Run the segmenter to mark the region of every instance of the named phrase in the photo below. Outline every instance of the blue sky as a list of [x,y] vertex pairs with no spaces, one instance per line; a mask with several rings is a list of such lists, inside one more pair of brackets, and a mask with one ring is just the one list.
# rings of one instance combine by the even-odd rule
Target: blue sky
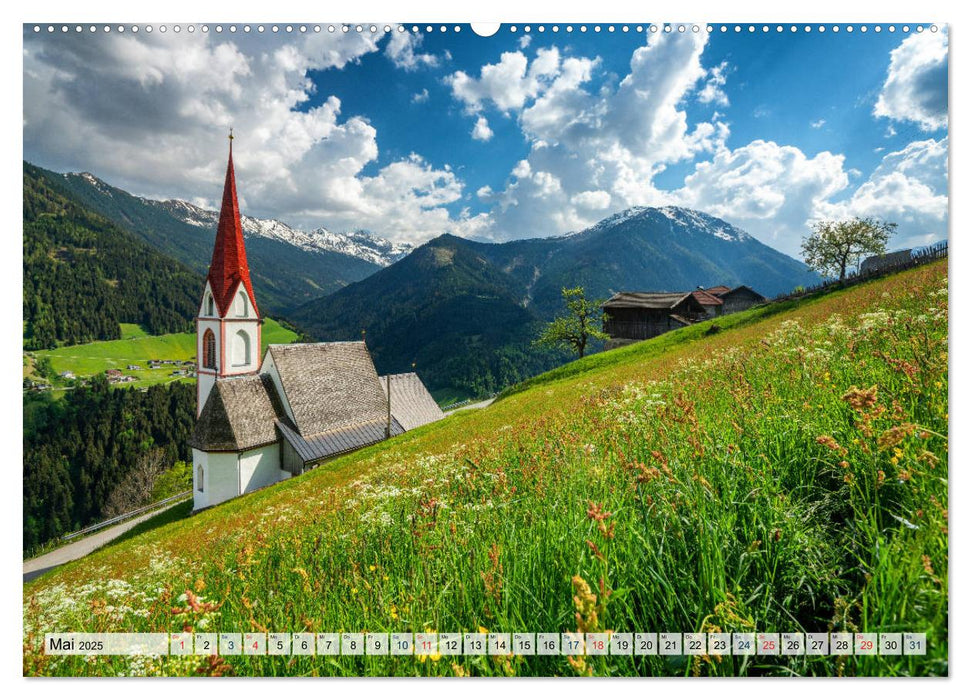
[[722,217],[791,255],[813,220],[874,215],[900,224],[896,245],[914,245],[945,237],[947,229],[947,31],[839,31],[758,31],[670,32],[593,32],[511,31],[507,24],[493,37],[478,37],[464,24],[461,32],[360,32],[296,35],[216,32],[98,34],[24,31],[24,158],[55,170],[86,170],[130,191],[153,197],[176,197],[211,206],[219,199],[227,126],[235,126],[238,184],[245,212],[305,228],[368,229],[392,239],[419,243],[445,231],[488,240],[559,234],[580,229],[628,206],[688,205]]

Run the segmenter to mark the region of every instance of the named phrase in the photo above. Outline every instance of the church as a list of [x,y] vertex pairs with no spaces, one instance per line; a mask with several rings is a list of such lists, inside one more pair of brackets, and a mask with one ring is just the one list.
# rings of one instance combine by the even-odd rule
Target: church
[[197,337],[197,421],[189,441],[193,457],[194,510],[205,508],[300,474],[332,458],[400,434],[439,419],[444,415],[417,375],[410,372],[379,377],[364,341],[269,345],[261,358],[261,318],[247,261],[237,196],[230,135],[230,151],[214,249],[196,323]]

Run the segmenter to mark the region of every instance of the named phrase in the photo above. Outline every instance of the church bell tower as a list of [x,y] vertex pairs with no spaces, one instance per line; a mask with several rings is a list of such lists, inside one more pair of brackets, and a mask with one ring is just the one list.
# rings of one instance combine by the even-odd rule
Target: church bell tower
[[259,369],[262,320],[258,310],[247,261],[236,190],[232,151],[233,135],[230,129],[229,156],[220,215],[213,253],[200,308],[196,321],[197,341],[197,416],[201,413],[215,382],[226,377],[255,373]]

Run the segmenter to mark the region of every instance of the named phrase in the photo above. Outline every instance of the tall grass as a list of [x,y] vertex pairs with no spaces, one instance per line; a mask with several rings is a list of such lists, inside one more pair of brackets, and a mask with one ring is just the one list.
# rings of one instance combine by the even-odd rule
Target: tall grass
[[[25,590],[24,671],[30,675],[112,674],[379,675],[931,675],[947,673],[947,285],[945,264],[935,264],[797,306],[790,312],[659,352],[647,342],[602,367],[541,383],[481,411],[461,414],[332,463],[310,474],[143,535],[37,580]],[[346,657],[111,658],[44,657],[40,647],[45,631],[477,631],[926,631],[929,653],[923,657]]]

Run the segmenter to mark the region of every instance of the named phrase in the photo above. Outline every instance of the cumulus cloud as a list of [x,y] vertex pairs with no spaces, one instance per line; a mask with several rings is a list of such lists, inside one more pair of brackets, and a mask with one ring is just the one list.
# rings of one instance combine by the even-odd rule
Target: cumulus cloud
[[946,237],[948,212],[947,182],[948,178],[948,138],[937,140],[914,141],[899,151],[888,153],[866,181],[849,197],[837,203],[824,203],[817,209],[816,218],[836,219],[857,216],[871,216],[898,224],[896,236],[891,245],[897,247],[911,247],[923,245]]
[[844,169],[844,156],[825,151],[810,157],[796,147],[758,140],[734,150],[723,149],[710,161],[697,164],[694,172],[685,179],[684,187],[672,193],[676,203],[704,210],[743,228],[764,242],[788,254],[799,257],[800,243],[816,220],[872,216],[899,224],[897,234],[891,245],[897,247],[921,245],[947,236],[947,138],[940,141],[933,140],[913,142],[901,150],[887,154],[867,180],[854,190],[849,189],[850,177],[861,175],[856,169]]
[[699,92],[698,97],[699,101],[704,104],[713,103],[719,106],[726,107],[730,104],[727,95],[723,89],[727,81],[728,64],[726,60],[721,63],[717,66],[712,67],[708,72],[708,76],[703,89]]
[[473,139],[483,141],[488,141],[493,137],[493,132],[488,123],[487,119],[483,116],[479,116],[474,126],[471,134]]
[[757,140],[738,149],[721,149],[712,160],[697,164],[693,173],[687,177],[682,188],[673,193],[676,203],[699,209],[723,218],[748,231],[764,242],[790,254],[796,253],[808,220],[812,218],[819,205],[848,186],[849,180],[843,168],[844,157],[825,151],[809,158],[798,148],[769,141]]
[[[264,37],[218,37],[211,34],[149,35],[117,34],[45,37],[24,36],[24,152],[39,164],[58,170],[89,170],[128,190],[147,196],[178,197],[215,206],[219,201],[225,164],[227,128],[236,128],[235,157],[242,206],[252,215],[278,217],[296,225],[342,229],[365,228],[399,239],[422,240],[448,230],[474,230],[478,221],[466,213],[450,219],[446,206],[462,198],[462,183],[448,167],[435,168],[414,154],[364,177],[363,171],[378,158],[378,136],[374,127],[362,116],[344,115],[340,99],[331,95],[311,109],[305,106],[318,87],[307,77],[308,71],[342,67],[378,50],[383,36],[352,32],[338,35],[310,34],[288,43],[267,45]],[[407,63],[408,50],[398,46],[396,56]]]
[[412,103],[421,104],[427,102],[429,98],[429,93],[427,88],[423,88],[420,92],[413,94],[411,98]]
[[888,74],[874,108],[874,116],[886,117],[896,121],[915,122],[923,131],[932,131],[946,127],[948,106],[947,73],[948,35],[946,29],[935,33],[928,31],[912,34],[891,52]]
[[719,116],[690,128],[681,103],[709,73],[700,63],[707,35],[650,35],[647,44],[633,51],[628,74],[613,86],[591,87],[601,63],[599,57],[563,56],[555,49],[540,49],[532,60],[519,51],[502,54],[499,63],[483,66],[478,79],[459,72],[450,77],[453,96],[474,114],[490,108],[515,116],[530,145],[529,155],[512,169],[501,190],[490,190],[479,197],[492,205],[489,233],[496,240],[561,233],[591,225],[608,213],[636,204],[665,204],[672,196],[656,188],[652,179],[669,165],[722,147],[729,129]]
[[478,78],[470,76],[463,71],[457,71],[446,78],[445,83],[451,87],[453,96],[463,104],[467,112],[473,114],[490,105],[504,112],[521,109],[527,101],[535,97],[556,73],[559,63],[559,50],[555,48],[540,49],[531,65],[528,58],[520,51],[502,53],[498,64],[488,64],[482,67]]
[[417,50],[423,39],[422,34],[406,32],[393,32],[385,48],[385,54],[392,62],[397,67],[407,71],[414,71],[420,68],[433,68],[439,66],[444,58],[432,54],[421,53]]

